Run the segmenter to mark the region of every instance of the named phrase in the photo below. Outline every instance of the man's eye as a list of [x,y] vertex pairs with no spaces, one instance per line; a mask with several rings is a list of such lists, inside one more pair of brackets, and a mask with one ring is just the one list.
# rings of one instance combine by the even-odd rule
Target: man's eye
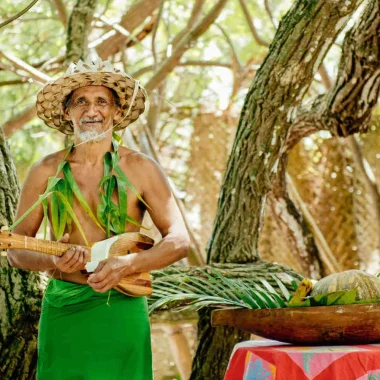
[[106,100],[102,99],[100,99],[99,101],[99,105],[100,104],[104,105],[107,104]]
[[86,103],[85,100],[81,99],[80,98],[77,102],[78,105],[82,105]]

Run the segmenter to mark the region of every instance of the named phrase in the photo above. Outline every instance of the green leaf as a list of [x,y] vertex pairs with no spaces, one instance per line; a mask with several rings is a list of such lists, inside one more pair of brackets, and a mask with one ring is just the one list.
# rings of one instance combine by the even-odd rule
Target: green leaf
[[126,184],[141,202],[149,209],[151,209],[151,208],[145,201],[134,187],[119,166],[117,165],[118,166],[114,167],[114,170],[117,174]]
[[280,280],[273,274],[271,274],[272,277],[276,282],[278,286],[282,292],[286,301],[289,301],[291,298],[291,296],[288,290]]
[[125,227],[127,219],[127,206],[128,208],[127,199],[126,183],[119,177],[116,178],[116,179],[118,191],[119,203],[119,217],[121,228],[125,229]]
[[255,286],[257,290],[264,299],[270,308],[280,308],[285,306],[284,302],[278,294],[271,293],[269,292],[265,292],[265,291],[259,284],[255,283]]
[[[62,169],[66,180],[82,207],[86,212],[94,223],[104,232],[105,232],[104,228],[102,226],[99,222],[98,220],[93,213],[85,198],[82,193],[73,176],[71,170],[70,166],[67,162],[67,165],[64,165]],[[74,221],[74,219],[71,214],[71,217]]]
[[[123,145],[123,141],[121,137],[115,132],[113,132],[112,135],[113,141],[116,141],[118,145],[122,145],[121,146]],[[116,150],[114,146],[115,152]]]
[[303,298],[293,297],[289,303],[285,306],[292,308],[290,307],[311,307],[310,298]]
[[86,245],[88,246],[89,244],[86,237],[82,227],[79,222],[71,206],[68,202],[65,196],[61,193],[57,191],[58,192],[54,192],[60,197],[61,202],[63,202],[68,212],[76,225]]
[[44,239],[45,240],[47,239],[47,235],[48,217],[48,203],[46,198],[44,198],[42,202],[43,211],[44,215],[43,219],[43,223]]
[[337,299],[335,303],[337,305],[347,305],[355,303],[357,294],[357,290],[358,289],[354,288],[350,290],[345,292],[342,296]]

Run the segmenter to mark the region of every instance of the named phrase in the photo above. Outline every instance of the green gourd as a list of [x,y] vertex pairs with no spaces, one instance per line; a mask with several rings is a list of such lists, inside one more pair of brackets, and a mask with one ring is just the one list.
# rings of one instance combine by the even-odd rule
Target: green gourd
[[314,296],[343,290],[348,291],[354,288],[357,290],[356,301],[372,299],[380,299],[380,279],[377,277],[360,270],[348,270],[343,272],[332,274],[319,280],[313,287],[310,296]]

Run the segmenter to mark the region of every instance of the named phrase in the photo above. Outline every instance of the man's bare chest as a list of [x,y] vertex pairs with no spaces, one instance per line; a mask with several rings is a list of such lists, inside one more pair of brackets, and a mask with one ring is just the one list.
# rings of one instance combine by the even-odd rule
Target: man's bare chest
[[[103,167],[76,167],[75,165],[71,165],[71,170],[76,183],[86,201],[94,211],[95,211],[102,202],[102,197],[110,197],[112,201],[115,205],[119,205],[120,192],[125,191],[127,197],[128,215],[131,211],[134,214],[141,211],[141,203],[131,189],[126,186],[116,182],[112,191],[109,191],[103,182],[105,178],[105,175]],[[141,194],[142,190],[138,180],[131,172],[124,171],[130,181],[138,192]],[[78,206],[79,200],[78,200],[74,206]],[[119,188],[123,186],[124,189]]]

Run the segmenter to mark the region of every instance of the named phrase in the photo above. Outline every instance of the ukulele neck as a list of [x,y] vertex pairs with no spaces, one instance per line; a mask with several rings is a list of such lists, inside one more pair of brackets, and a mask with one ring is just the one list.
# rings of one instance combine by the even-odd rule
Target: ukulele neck
[[38,252],[51,255],[57,256],[61,256],[69,249],[73,247],[77,246],[77,244],[71,244],[63,243],[55,241],[44,240],[32,237],[24,236],[16,234],[6,231],[0,231],[0,249],[21,249]]

